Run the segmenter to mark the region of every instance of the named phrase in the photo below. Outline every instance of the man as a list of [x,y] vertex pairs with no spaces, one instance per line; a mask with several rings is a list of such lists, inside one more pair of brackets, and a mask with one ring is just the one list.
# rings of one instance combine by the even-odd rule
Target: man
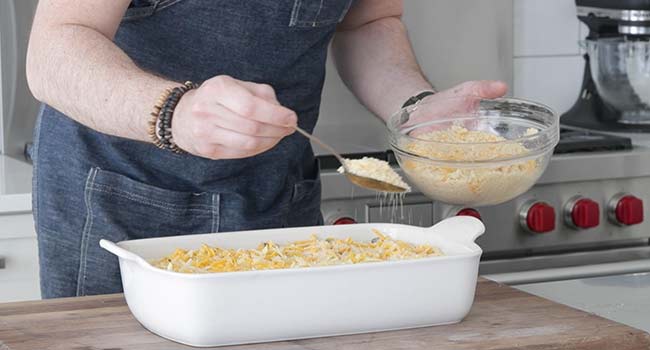
[[[308,140],[292,131],[296,124],[311,132],[317,120],[328,46],[330,41],[339,74],[362,103],[384,120],[409,98],[432,89],[417,65],[401,19],[401,0],[246,0],[41,0],[35,17],[28,55],[27,72],[30,89],[45,104],[35,130],[34,161],[34,212],[39,240],[42,297],[46,298],[119,292],[121,288],[117,260],[97,245],[101,237],[115,241],[161,236],[265,228],[321,224],[319,175]],[[201,85],[183,94],[174,108],[168,136],[186,153],[178,154],[156,147],[151,140],[149,116],[162,93],[189,80]],[[426,98],[443,101],[450,96],[493,98],[505,95],[506,85],[499,82],[470,82]]]

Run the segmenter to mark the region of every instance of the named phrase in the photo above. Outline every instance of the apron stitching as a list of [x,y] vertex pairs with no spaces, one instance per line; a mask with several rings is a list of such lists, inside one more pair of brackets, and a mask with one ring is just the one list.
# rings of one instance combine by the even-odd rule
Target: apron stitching
[[38,178],[39,168],[38,163],[39,159],[38,154],[41,135],[41,126],[43,110],[45,105],[41,104],[37,120],[35,127],[35,139],[33,144],[32,153],[33,168],[32,191],[34,192],[33,197],[32,204],[33,208],[32,208],[34,220],[37,228],[39,226],[38,213],[38,209],[40,201],[39,198],[40,191],[38,191],[38,186],[39,182]]
[[216,206],[213,207],[213,225],[216,225],[216,227],[213,227],[213,232],[219,232],[220,230],[220,204],[221,194],[216,194]]
[[302,0],[295,0],[293,9],[292,10],[292,15],[290,21],[290,26],[295,26],[298,22],[298,17],[301,5]]
[[343,12],[339,18],[338,22],[341,22],[347,14],[351,6],[352,2],[353,1],[348,1],[348,2]]
[[320,0],[319,9],[318,9],[313,21],[312,25],[315,26],[317,25],[318,16],[319,16],[323,7],[323,0]]
[[91,187],[95,180],[98,168],[92,168],[92,169],[87,178],[84,193],[84,199],[87,209],[87,219],[83,229],[81,243],[80,259],[77,283],[77,296],[81,296],[85,294],[86,261],[86,257],[88,248],[88,243],[90,231],[93,222],[92,205],[91,203],[92,195]]
[[[155,199],[151,199],[151,193],[149,193],[145,196],[132,191],[123,190],[119,187],[117,187],[100,183],[93,183],[93,189],[101,189],[107,192],[114,192],[119,194],[123,194],[135,197],[148,201],[152,203],[157,203],[161,205],[176,206],[184,208],[186,206],[182,206],[160,200]],[[201,207],[208,208],[211,206],[203,204],[192,204],[189,206],[197,207]],[[186,194],[180,198],[184,198],[190,195]],[[192,197],[198,194],[196,193],[192,193]],[[141,191],[149,191],[151,190],[145,189]],[[200,195],[206,192],[198,193]],[[170,198],[178,198],[173,196]],[[174,193],[179,193],[178,191]]]
[[156,10],[159,11],[164,9],[177,3],[181,1],[182,0],[169,0],[167,1],[163,0],[157,4]]
[[215,231],[215,194],[212,194],[211,199],[212,208],[211,210],[212,214],[211,221],[211,233],[214,233]]
[[184,206],[175,206],[171,204],[151,200],[147,200],[143,197],[129,192],[112,190],[110,187],[102,186],[103,185],[92,184],[92,190],[99,192],[110,194],[123,197],[136,202],[174,211],[194,211],[203,212],[210,211],[212,207],[205,205],[197,205],[197,208],[190,207]]
[[298,20],[295,24],[308,25],[314,27],[321,25],[321,26],[333,24],[340,22],[341,21],[337,18],[332,18],[334,19],[322,20],[318,22],[314,22],[310,20]]

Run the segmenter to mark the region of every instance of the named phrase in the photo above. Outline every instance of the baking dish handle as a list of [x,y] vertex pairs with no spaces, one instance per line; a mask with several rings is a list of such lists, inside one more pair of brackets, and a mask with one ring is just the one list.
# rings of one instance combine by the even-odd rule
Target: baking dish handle
[[441,221],[429,228],[425,229],[429,233],[438,235],[450,240],[463,244],[473,243],[475,240],[485,232],[485,227],[481,220],[470,216],[454,216]]
[[106,250],[119,257],[123,259],[135,262],[146,262],[141,257],[120,247],[116,244],[110,241],[104,239],[100,239],[99,245]]

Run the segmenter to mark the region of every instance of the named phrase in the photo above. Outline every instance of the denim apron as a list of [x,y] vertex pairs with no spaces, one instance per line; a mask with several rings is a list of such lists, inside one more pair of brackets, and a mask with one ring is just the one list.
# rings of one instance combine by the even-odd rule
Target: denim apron
[[[210,160],[190,155],[178,155],[149,144],[103,134],[81,125],[45,104],[37,121],[32,157],[34,161],[34,213],[38,235],[42,296],[46,298],[120,292],[122,288],[117,259],[99,247],[98,242],[103,238],[115,241],[174,235],[321,224],[319,170],[308,141],[297,133],[284,139],[273,149],[257,156],[235,160]],[[298,113],[300,127],[312,131],[316,123],[325,73],[327,49],[337,23],[341,21],[353,0],[141,0],[131,2],[114,41],[143,69],[179,82],[190,80],[199,83],[217,75],[227,74],[237,79],[269,84],[275,88],[279,102]]]

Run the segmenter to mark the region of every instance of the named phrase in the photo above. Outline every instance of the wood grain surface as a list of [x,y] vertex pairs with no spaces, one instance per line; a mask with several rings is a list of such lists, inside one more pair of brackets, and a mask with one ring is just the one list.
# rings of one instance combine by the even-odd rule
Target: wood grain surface
[[[513,350],[577,349],[594,350],[650,350],[650,337],[648,333],[543,299],[506,286],[485,280],[479,280],[475,303],[469,316],[460,324],[397,331],[230,347],[222,347],[218,349],[305,350],[336,349],[347,350],[386,349]],[[16,303],[0,304],[0,350],[50,349],[57,350],[117,350],[121,349],[152,350],[192,349],[157,336],[144,329],[131,315],[121,294]]]

